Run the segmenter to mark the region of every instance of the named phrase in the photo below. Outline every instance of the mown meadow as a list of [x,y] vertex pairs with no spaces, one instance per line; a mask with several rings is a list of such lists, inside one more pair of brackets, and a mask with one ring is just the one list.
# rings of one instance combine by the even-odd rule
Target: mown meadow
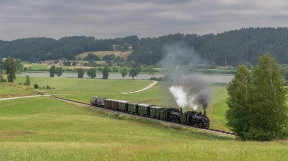
[[0,101],[0,160],[70,160],[131,160],[135,161],[140,160],[204,160],[208,161],[215,160],[273,160],[288,160],[287,151],[288,141],[260,142],[244,142],[225,137],[221,137],[191,129],[173,127],[154,122],[139,119],[129,116],[103,112],[99,110],[87,107],[70,104],[50,98],[26,98],[14,100]]
[[[165,83],[161,81],[154,86],[148,90],[142,92],[130,94],[123,94],[123,92],[131,92],[136,91],[145,87],[153,82],[149,80],[117,80],[89,79],[65,78],[56,78],[31,77],[31,88],[34,83],[36,83],[41,87],[40,91],[45,91],[49,94],[56,95],[56,96],[80,101],[88,103],[92,96],[99,96],[114,99],[131,101],[135,102],[144,103],[162,106],[167,107],[175,107],[177,106]],[[225,100],[227,95],[226,92],[226,87],[223,85],[211,85],[211,88],[213,95],[209,110],[208,111],[208,115],[211,121],[211,128],[230,131],[225,125],[226,123],[225,116],[225,112],[227,108]],[[15,83],[17,84],[25,82],[25,77],[18,77]],[[48,86],[53,89],[47,89],[47,85]]]
[[0,83],[0,98],[4,98],[9,97],[25,95],[30,95],[31,93],[31,91],[25,89],[27,88],[20,86],[19,86],[15,84],[11,83]]

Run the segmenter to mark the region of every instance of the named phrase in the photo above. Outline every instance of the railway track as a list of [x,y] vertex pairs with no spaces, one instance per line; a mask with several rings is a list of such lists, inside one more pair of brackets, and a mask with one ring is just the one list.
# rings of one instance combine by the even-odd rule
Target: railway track
[[[99,107],[93,106],[93,108],[101,109],[102,110],[107,112],[111,112],[119,114],[125,114],[131,116],[133,116],[139,118],[155,121],[160,122],[166,124],[172,125],[178,127],[185,127],[197,129],[201,131],[212,133],[221,136],[226,136],[235,138],[237,136],[233,133],[224,131],[213,129],[204,129],[195,127],[182,124],[166,121],[153,118],[141,116],[142,115],[136,115],[119,111],[116,111]],[[55,96],[51,96],[52,98],[63,101],[69,103],[77,104],[80,105],[89,106],[90,108],[90,105],[91,104],[78,101],[68,99]]]

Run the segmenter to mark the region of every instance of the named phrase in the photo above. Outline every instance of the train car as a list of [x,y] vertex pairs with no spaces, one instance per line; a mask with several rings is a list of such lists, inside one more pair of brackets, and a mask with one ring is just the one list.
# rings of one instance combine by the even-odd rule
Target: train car
[[128,101],[119,100],[118,102],[119,106],[118,104],[118,110],[123,112],[127,112],[128,110]]
[[118,100],[109,99],[105,99],[104,102],[104,108],[114,110],[118,110],[119,105]]
[[146,116],[150,116],[150,105],[146,104],[138,104],[138,110],[140,115]]
[[130,113],[137,114],[139,114],[138,108],[138,104],[136,103],[130,102],[126,103],[128,104],[128,110],[126,110]]
[[93,96],[90,101],[90,103],[92,106],[103,107],[104,107],[104,102],[105,98],[97,97],[98,96]]
[[192,111],[182,112],[182,109],[172,108],[165,108],[157,106],[145,104],[139,104],[131,102],[120,100],[106,99],[99,97],[95,96],[91,98],[90,102],[92,106],[103,107],[107,109],[115,110],[123,112],[126,112],[134,114],[139,114],[148,117],[155,118],[168,121],[173,122],[184,124],[201,128],[209,128],[209,123],[210,125],[209,119],[206,115],[206,111],[205,110],[203,115],[201,112]]
[[111,99],[105,99],[104,102],[104,108],[109,109],[110,109],[111,105]]
[[118,100],[111,100],[110,109],[114,110],[118,110],[119,104]]
[[157,106],[150,106],[150,117],[159,119],[160,117],[160,113],[163,108],[164,110],[164,108]]

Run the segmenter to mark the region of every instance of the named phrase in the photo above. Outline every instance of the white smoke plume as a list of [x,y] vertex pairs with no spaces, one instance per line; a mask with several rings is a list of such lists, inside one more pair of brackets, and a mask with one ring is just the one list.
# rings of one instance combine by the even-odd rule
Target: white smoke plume
[[197,53],[193,49],[182,43],[177,43],[175,44],[171,44],[164,47],[163,50],[165,54],[163,59],[160,62],[161,66],[166,68],[169,76],[170,85],[168,87],[174,98],[179,107],[185,108],[189,108],[191,110],[197,110],[200,106],[205,110],[207,109],[212,95],[208,85],[198,74],[193,74],[186,71],[182,69],[180,71],[179,66],[184,65],[198,65],[208,63],[199,57]]
[[182,86],[171,86],[169,89],[175,99],[176,102],[178,106],[179,106],[183,108],[187,106],[188,102],[187,97],[187,93],[184,91]]

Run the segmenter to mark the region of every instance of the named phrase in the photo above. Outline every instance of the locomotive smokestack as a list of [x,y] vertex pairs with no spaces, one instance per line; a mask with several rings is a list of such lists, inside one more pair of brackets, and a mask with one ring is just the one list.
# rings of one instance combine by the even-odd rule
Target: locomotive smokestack
[[204,110],[204,114],[206,117],[206,110]]

